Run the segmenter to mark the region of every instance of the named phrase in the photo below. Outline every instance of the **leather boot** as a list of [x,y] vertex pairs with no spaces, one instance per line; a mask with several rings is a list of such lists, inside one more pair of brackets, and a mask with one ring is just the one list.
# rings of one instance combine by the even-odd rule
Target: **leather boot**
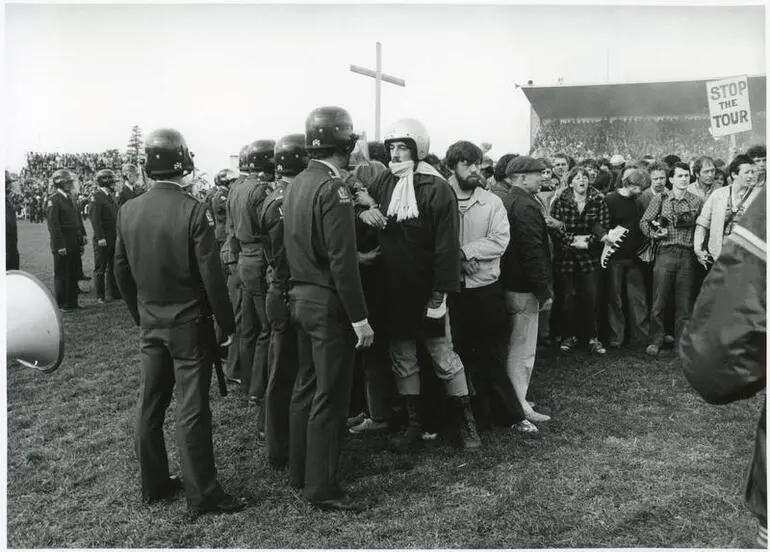
[[94,272],[94,284],[97,300],[105,301],[105,277],[104,273],[98,273]]
[[466,395],[461,397],[451,397],[454,408],[457,432],[457,442],[458,446],[464,449],[477,449],[481,447],[481,441],[477,429],[471,406],[470,397]]
[[404,395],[403,400],[408,419],[406,425],[395,435],[389,441],[390,448],[399,451],[403,451],[420,442],[421,430],[418,407],[420,395]]

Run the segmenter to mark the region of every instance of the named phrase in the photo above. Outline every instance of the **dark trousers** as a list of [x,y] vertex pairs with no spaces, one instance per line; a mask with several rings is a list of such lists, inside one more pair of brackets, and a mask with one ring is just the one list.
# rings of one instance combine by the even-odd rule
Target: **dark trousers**
[[339,498],[343,493],[338,481],[338,468],[346,416],[349,404],[352,382],[355,339],[353,330],[336,293],[329,289],[311,285],[295,285],[290,294],[290,308],[292,324],[297,328],[299,371],[291,403],[290,416],[290,482],[294,487],[303,488],[307,498],[312,502]]
[[168,481],[169,469],[163,430],[165,415],[173,393],[175,397],[176,436],[185,491],[189,507],[201,507],[218,501],[225,495],[216,478],[212,439],[211,412],[209,406],[209,392],[212,368],[200,346],[203,329],[195,320],[169,329],[142,329],[140,339],[143,383],[139,398],[135,445],[141,468],[142,493],[146,497],[157,496]]
[[625,340],[627,325],[629,330],[629,341],[635,345],[646,344],[649,338],[649,314],[644,279],[640,265],[640,261],[633,259],[614,258],[609,261],[606,280],[607,284],[608,308],[609,342],[614,345],[622,345]]
[[83,269],[82,258],[83,252],[83,248],[78,248],[75,257],[76,257],[75,261],[76,265],[77,276],[77,280],[80,280],[81,277],[85,275]]
[[[240,281],[236,269],[228,275],[227,280],[228,293],[234,314],[236,326],[236,331],[231,345],[229,346],[226,370],[227,375],[232,378],[243,378],[241,367],[240,356],[240,348],[241,344],[240,337],[240,331],[242,320],[241,306],[242,302]],[[235,265],[231,265],[234,270]]]
[[523,420],[524,414],[507,373],[508,320],[503,288],[498,281],[490,285],[478,288],[464,289],[458,294],[450,294],[449,308],[452,337],[455,350],[461,358],[469,385],[476,392],[471,401],[479,426],[490,426],[494,423],[508,427]]
[[60,308],[73,308],[78,306],[78,278],[79,274],[77,261],[80,259],[77,246],[70,248],[68,246],[66,255],[61,255],[56,252],[53,253],[54,263],[54,287],[57,304]]
[[11,270],[19,270],[20,266],[20,257],[17,244],[15,242],[11,243],[6,243],[6,271]]
[[118,290],[114,275],[114,260],[116,236],[106,236],[107,245],[103,247],[98,246],[98,240],[94,240],[93,244],[94,254],[94,285],[97,298],[101,299],[105,299],[107,288],[112,299],[120,299],[120,294]]
[[395,379],[391,364],[388,339],[381,334],[379,338],[375,332],[375,342],[369,347],[358,351],[361,366],[365,379],[364,384],[367,408],[370,417],[376,421],[390,421],[394,408],[397,404],[398,396],[395,383]]
[[695,276],[697,268],[697,261],[691,248],[683,246],[668,246],[660,248],[657,254],[653,270],[653,296],[650,325],[650,343],[660,346],[663,340],[666,309],[672,304],[674,305],[674,336],[677,343],[690,316],[695,297]]
[[243,388],[250,397],[255,397],[259,400],[263,399],[267,382],[269,345],[270,339],[270,326],[266,316],[265,303],[266,288],[264,273],[264,262],[261,252],[257,255],[241,255],[237,264],[242,286],[241,323],[241,357],[243,377]]
[[602,274],[600,270],[588,272],[560,274],[563,293],[563,304],[562,327],[564,337],[574,336],[589,339],[598,337],[599,294]]
[[268,380],[265,396],[265,428],[267,447],[267,457],[269,462],[279,466],[287,463],[289,459],[289,440],[290,428],[289,413],[292,394],[298,371],[297,342],[296,331],[291,323],[288,305],[281,291],[271,287],[266,295],[266,314],[271,326],[270,347],[271,351]]

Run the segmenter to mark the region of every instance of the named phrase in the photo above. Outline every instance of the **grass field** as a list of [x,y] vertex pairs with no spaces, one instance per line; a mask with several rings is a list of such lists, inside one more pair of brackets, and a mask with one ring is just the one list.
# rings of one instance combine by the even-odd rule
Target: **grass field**
[[[362,514],[322,513],[310,508],[287,484],[284,476],[268,469],[254,438],[255,414],[236,394],[221,399],[212,386],[215,450],[220,479],[227,490],[249,493],[258,499],[256,506],[232,516],[205,516],[191,523],[182,500],[146,508],[140,500],[137,462],[133,449],[133,416],[139,381],[138,335],[122,302],[97,307],[93,293],[80,297],[85,309],[64,316],[67,346],[64,365],[50,376],[14,366],[8,369],[8,419],[7,546],[14,548],[104,547],[375,548],[458,548],[688,547],[751,548],[756,524],[742,503],[743,480],[751,455],[760,398],[724,407],[708,406],[689,389],[671,352],[651,362],[643,354],[610,352],[604,359],[577,352],[564,356],[549,352],[539,358],[532,386],[538,409],[553,414],[552,422],[540,424],[542,439],[523,440],[502,429],[482,436],[485,448],[477,453],[459,453],[442,444],[405,458],[384,450],[379,440],[350,440],[343,453],[343,477],[353,494],[376,500],[372,509]],[[19,223],[21,266],[52,288],[52,263],[45,226]],[[166,428],[172,467],[179,469],[173,437],[173,405]],[[93,264],[90,242],[83,262],[89,275]]]

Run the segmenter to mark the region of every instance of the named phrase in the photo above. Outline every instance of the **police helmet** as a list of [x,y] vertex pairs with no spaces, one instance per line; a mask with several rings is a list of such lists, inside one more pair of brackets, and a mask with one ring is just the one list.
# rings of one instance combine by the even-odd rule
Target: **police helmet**
[[253,142],[248,145],[248,149],[246,153],[247,159],[247,164],[246,171],[255,173],[260,172],[274,173],[275,169],[273,156],[274,154],[275,140],[261,139]]
[[52,178],[52,182],[55,187],[61,189],[64,185],[68,183],[74,186],[75,178],[73,173],[68,169],[58,169],[53,173]]
[[96,181],[99,186],[107,187],[111,188],[115,183],[117,179],[115,174],[112,170],[108,169],[102,169],[97,172],[95,177]]
[[345,109],[334,106],[323,106],[312,111],[306,119],[305,128],[306,132],[305,137],[306,148],[308,152],[319,152],[327,150],[331,153],[337,151],[346,155],[353,151],[358,137],[354,132],[352,119],[350,115]]
[[424,160],[429,153],[430,141],[428,133],[424,126],[417,120],[408,118],[397,121],[390,126],[386,133],[383,141],[387,149],[391,142],[401,141],[409,145],[410,141],[416,152],[417,158],[413,161]]
[[239,171],[246,171],[248,168],[248,156],[249,144],[242,146],[239,152]]
[[305,145],[305,134],[291,134],[281,138],[276,142],[274,152],[275,156],[276,172],[281,175],[293,176],[304,170],[308,163],[308,157]]
[[237,176],[234,171],[228,168],[221,170],[216,174],[215,179],[215,185],[220,186],[227,186],[237,179]]
[[145,151],[146,157],[145,166],[148,176],[153,179],[168,177],[184,176],[194,171],[193,155],[189,150],[184,137],[175,129],[166,128],[152,131],[147,137],[145,143]]

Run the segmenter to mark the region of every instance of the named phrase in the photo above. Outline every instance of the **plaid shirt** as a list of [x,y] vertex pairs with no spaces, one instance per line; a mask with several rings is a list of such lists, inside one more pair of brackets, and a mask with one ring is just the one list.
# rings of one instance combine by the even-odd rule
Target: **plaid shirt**
[[[559,195],[553,204],[551,216],[565,224],[565,228],[563,232],[553,235],[556,247],[554,266],[555,271],[561,273],[586,273],[601,269],[600,259],[602,248],[601,238],[606,234],[611,223],[608,208],[603,195],[594,189],[589,187],[583,213],[579,212],[573,193],[569,190]],[[575,235],[591,235],[588,250],[579,250],[569,246]]]
[[672,246],[676,245],[692,248],[694,240],[694,232],[696,221],[704,203],[702,199],[686,190],[680,199],[675,199],[672,192],[665,192],[653,198],[643,216],[640,222],[641,231],[645,236],[650,237],[652,221],[662,217],[668,219],[668,234],[657,241],[660,247]]

